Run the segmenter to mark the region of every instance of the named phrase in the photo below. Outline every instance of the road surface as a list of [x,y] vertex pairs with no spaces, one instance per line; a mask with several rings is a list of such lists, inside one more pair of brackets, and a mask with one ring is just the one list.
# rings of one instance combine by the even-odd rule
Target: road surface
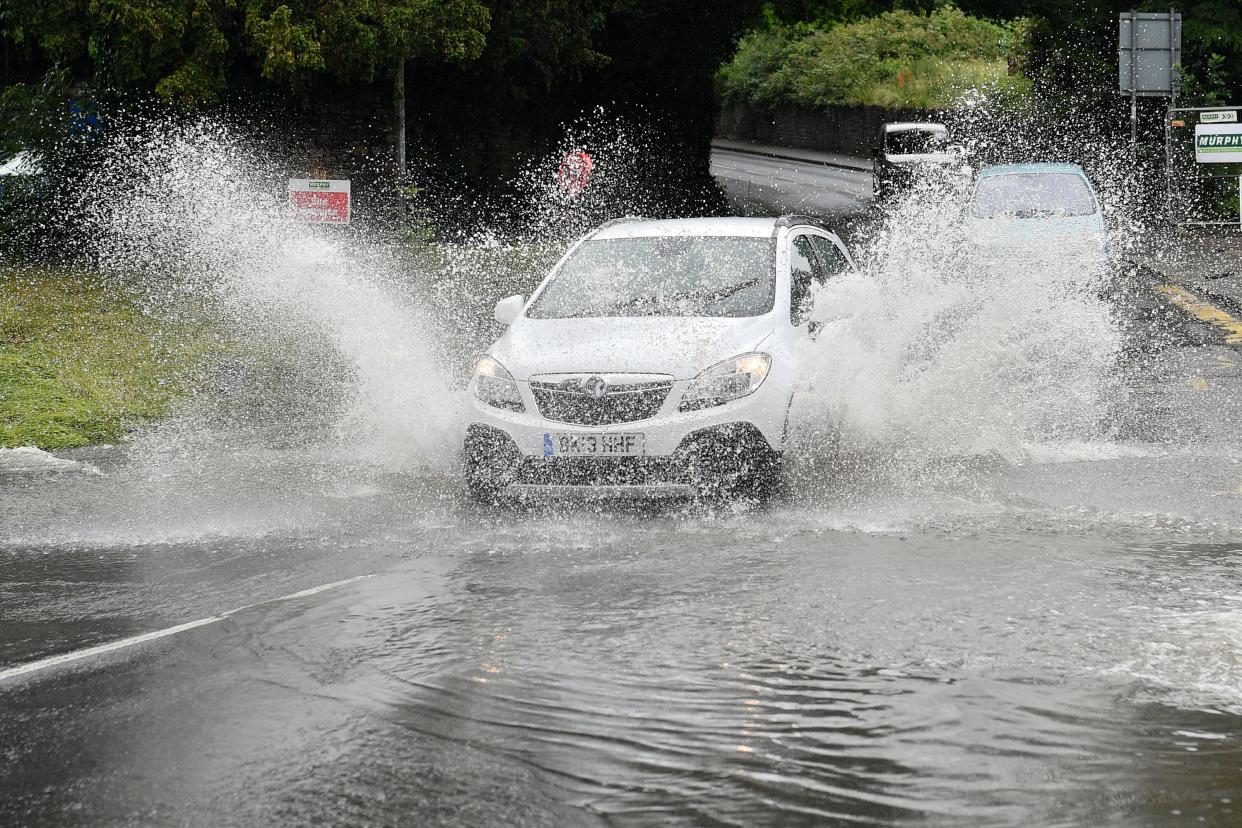
[[794,212],[820,216],[848,216],[862,211],[871,201],[871,174],[869,161],[849,157],[772,147],[762,147],[748,151],[738,142],[717,141],[713,147],[711,171],[730,199],[731,206],[740,213],[751,215],[769,215],[774,212]]

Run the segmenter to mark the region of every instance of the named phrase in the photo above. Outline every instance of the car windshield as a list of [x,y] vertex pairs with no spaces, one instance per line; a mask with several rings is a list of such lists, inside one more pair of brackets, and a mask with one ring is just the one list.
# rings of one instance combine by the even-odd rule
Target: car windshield
[[709,236],[663,236],[584,241],[558,271],[526,312],[528,317],[537,319],[596,317],[677,316],[741,317],[761,315],[774,307],[775,287],[770,238]]
[[1055,216],[1081,216],[1096,213],[1096,205],[1089,186],[1081,176],[1073,173],[1031,173],[985,176],[980,178],[974,194],[974,215],[983,218],[1012,217],[1023,218],[1035,218]]
[[887,133],[885,139],[885,153],[893,155],[944,153],[947,142],[947,136],[945,132],[920,129],[893,131]]

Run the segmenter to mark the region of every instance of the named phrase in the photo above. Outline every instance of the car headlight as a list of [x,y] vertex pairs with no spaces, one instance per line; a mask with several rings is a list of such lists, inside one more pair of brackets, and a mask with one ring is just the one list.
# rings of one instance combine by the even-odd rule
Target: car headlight
[[709,368],[701,373],[686,390],[679,406],[679,411],[690,411],[717,406],[746,396],[756,391],[768,374],[772,359],[766,354],[757,352],[737,356]]
[[520,412],[526,410],[516,382],[508,371],[493,357],[485,355],[477,361],[473,377],[474,393],[478,399],[494,407]]

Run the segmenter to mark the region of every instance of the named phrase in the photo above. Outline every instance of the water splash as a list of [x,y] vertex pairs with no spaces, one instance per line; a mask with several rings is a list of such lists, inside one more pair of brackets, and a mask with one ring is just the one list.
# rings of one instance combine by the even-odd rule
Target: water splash
[[[284,187],[291,173],[287,166],[218,122],[203,119],[186,123],[148,122],[122,134],[107,150],[106,177],[88,185],[82,197],[103,274],[137,279],[138,287],[155,312],[192,304],[221,312],[238,340],[257,343],[258,358],[225,366],[223,385],[263,383],[280,392],[300,384],[307,392],[296,398],[302,411],[283,411],[295,421],[325,415],[334,422],[337,448],[347,455],[394,466],[443,461],[447,457],[454,423],[454,402],[431,320],[396,287],[410,281],[399,253],[366,227],[324,227],[297,223],[286,209]],[[283,375],[260,377],[266,350],[281,350]],[[336,395],[323,395],[330,379],[344,381]]]
[[961,230],[965,183],[923,183],[893,208],[857,246],[861,269],[831,281],[816,295],[813,316],[823,327],[816,340],[805,346],[804,361],[810,368],[808,391],[796,398],[791,420],[794,430],[813,443],[851,451],[884,449],[886,454],[910,459],[993,453],[1020,461],[1032,446],[1107,439],[1105,419],[1123,339],[1111,306],[1099,294],[1102,274],[1089,270],[1071,249],[1050,245],[1019,262],[989,263],[974,256]]

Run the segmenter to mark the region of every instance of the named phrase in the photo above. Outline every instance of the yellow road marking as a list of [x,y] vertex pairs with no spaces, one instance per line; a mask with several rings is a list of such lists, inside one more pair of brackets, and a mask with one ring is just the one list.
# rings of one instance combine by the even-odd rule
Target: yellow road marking
[[1168,296],[1174,304],[1199,319],[1224,331],[1226,335],[1225,341],[1229,344],[1242,344],[1242,322],[1224,311],[1202,300],[1179,286],[1173,285],[1159,285],[1155,290]]
[[1204,379],[1200,377],[1194,377],[1189,380],[1189,383],[1192,388],[1196,390],[1206,390],[1210,387],[1208,382]]

